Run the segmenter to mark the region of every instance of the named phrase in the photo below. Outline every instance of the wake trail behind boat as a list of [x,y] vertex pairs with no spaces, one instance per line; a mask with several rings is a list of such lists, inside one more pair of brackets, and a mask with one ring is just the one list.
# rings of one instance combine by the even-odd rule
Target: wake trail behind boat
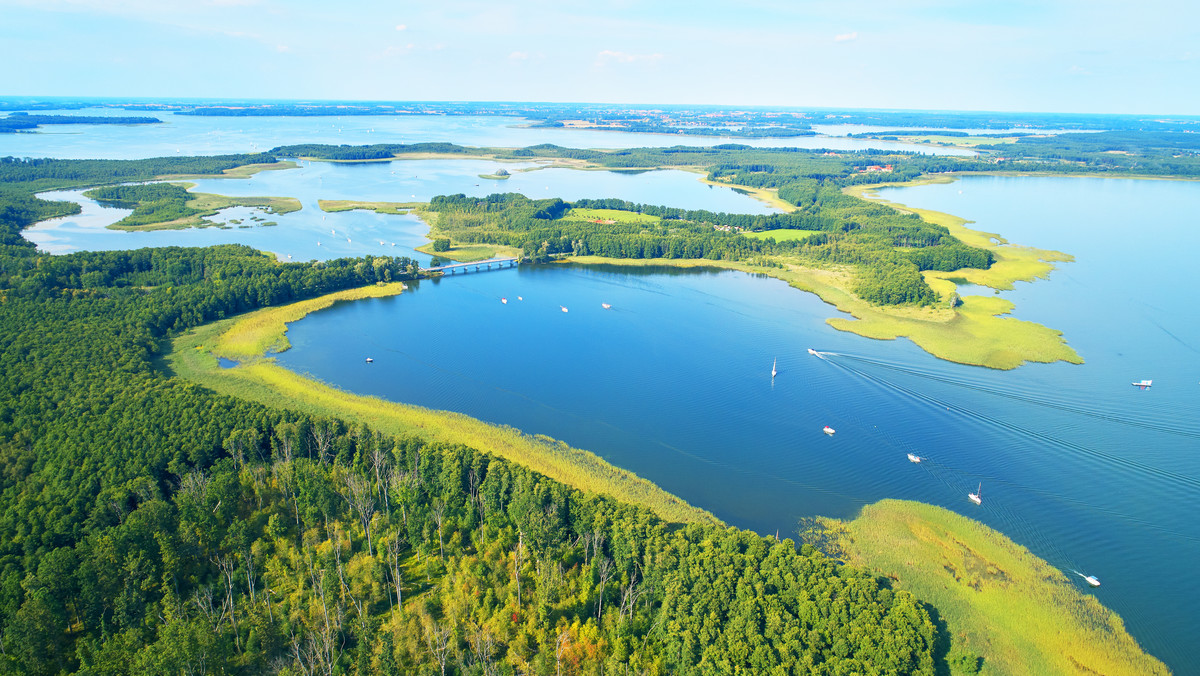
[[843,363],[829,360],[832,364],[873,382],[908,395],[914,399],[943,408],[957,411],[998,428],[1029,437],[1094,460],[1101,460],[1114,467],[1122,467],[1179,487],[1194,489],[1200,489],[1200,479],[1168,470],[1163,469],[1101,451],[1073,442],[1063,440],[1045,433],[1035,431],[937,398],[900,385]]
[[819,353],[818,356],[825,355],[835,356],[962,388],[995,396],[1109,422],[1191,438],[1200,439],[1200,430],[1168,425],[1084,408],[1015,392],[1010,392],[932,373],[905,367],[895,364],[856,356],[831,353]]

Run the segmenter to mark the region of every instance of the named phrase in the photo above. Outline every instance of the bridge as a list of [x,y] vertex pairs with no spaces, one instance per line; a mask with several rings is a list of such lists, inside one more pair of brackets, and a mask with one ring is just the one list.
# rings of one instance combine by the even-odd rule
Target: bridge
[[444,275],[448,274],[453,275],[460,271],[465,273],[475,271],[491,270],[494,265],[498,269],[509,267],[516,267],[518,263],[518,258],[493,258],[493,259],[471,262],[449,264],[422,269],[422,272],[427,273],[441,272]]

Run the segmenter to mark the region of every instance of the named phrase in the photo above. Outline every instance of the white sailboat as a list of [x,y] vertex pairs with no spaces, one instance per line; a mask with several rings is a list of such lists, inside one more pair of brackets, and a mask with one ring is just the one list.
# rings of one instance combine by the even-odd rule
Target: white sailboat
[[975,493],[969,493],[968,497],[971,501],[977,505],[981,505],[981,481]]
[[771,378],[775,378],[777,374],[777,357],[773,363],[771,374]]

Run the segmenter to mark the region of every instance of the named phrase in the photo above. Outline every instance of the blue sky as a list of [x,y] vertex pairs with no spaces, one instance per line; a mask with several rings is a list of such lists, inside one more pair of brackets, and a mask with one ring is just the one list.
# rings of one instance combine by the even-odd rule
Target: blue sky
[[599,102],[1117,113],[1200,114],[1200,2],[1081,0],[1009,1],[905,0],[590,1],[314,2],[299,0],[0,0],[0,58],[6,66],[0,94],[16,96],[89,96]]

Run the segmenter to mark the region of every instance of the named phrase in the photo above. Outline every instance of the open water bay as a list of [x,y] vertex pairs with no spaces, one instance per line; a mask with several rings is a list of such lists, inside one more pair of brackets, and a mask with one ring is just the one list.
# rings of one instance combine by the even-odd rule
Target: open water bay
[[[1200,320],[1194,309],[1189,256],[1200,247],[1200,234],[1185,218],[1200,195],[1198,183],[1099,179],[974,177],[954,183],[885,191],[888,199],[962,215],[1016,243],[1066,251],[1077,256],[1044,279],[1003,294],[1017,303],[1015,315],[1060,329],[1087,363],[1030,364],[1006,373],[939,361],[904,340],[881,342],[835,331],[824,323],[836,310],[776,280],[729,272],[608,267],[544,266],[426,281],[399,297],[338,305],[292,325],[283,365],[352,391],[466,414],[561,439],[644,476],[732,524],[787,537],[805,515],[853,516],[861,505],[889,497],[940,504],[997,528],[1062,570],[1097,575],[1104,585],[1088,592],[1121,614],[1142,646],[1181,673],[1200,669],[1190,647],[1198,630],[1199,585],[1192,569],[1200,557],[1200,530],[1192,513],[1200,492]],[[982,484],[983,504],[975,507],[965,496]],[[1145,377],[1155,381],[1145,392],[1129,384]],[[927,458],[920,466],[906,461],[908,451]]]

